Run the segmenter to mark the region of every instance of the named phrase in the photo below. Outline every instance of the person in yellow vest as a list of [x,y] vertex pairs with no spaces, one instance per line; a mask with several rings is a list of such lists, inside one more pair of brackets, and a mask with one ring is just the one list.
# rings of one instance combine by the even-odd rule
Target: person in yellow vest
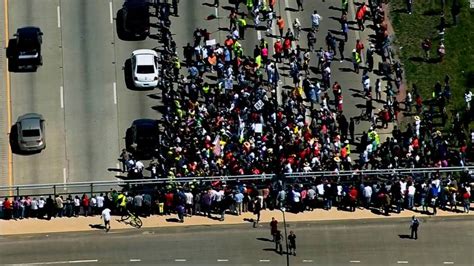
[[246,39],[245,38],[245,30],[247,26],[247,23],[243,15],[237,22],[238,24],[239,34],[239,38],[242,40]]
[[360,54],[355,50],[357,49],[353,49],[352,52],[352,59],[354,68],[354,72],[359,73],[359,68],[361,61],[361,59]]
[[257,68],[261,68],[262,64],[262,57],[260,54],[255,57],[255,62],[257,66]]
[[205,82],[202,87],[202,95],[205,99],[205,100],[207,103],[209,99],[210,89],[210,85],[206,82]]
[[173,62],[174,78],[175,82],[178,81],[179,73],[179,72],[181,68],[181,64],[178,57],[176,56],[174,57],[173,58]]
[[122,215],[126,213],[127,201],[127,194],[126,191],[124,195],[124,193],[120,193],[117,198],[117,203],[119,211],[119,214],[123,214]]
[[247,0],[246,3],[247,8],[248,10],[248,14],[250,14],[252,12],[254,4],[254,0]]

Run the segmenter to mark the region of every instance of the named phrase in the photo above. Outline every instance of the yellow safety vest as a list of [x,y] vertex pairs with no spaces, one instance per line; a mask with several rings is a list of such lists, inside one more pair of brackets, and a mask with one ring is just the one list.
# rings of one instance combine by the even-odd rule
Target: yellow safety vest
[[118,200],[121,207],[125,207],[126,205],[127,198],[126,198],[124,194],[120,194],[118,197]]
[[208,86],[204,86],[202,87],[203,93],[208,94],[210,89],[210,87]]

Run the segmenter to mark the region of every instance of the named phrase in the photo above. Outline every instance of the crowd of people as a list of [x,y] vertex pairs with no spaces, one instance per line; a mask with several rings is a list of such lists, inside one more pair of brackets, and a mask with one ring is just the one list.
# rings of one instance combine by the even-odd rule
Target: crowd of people
[[[228,35],[223,43],[210,43],[211,35],[207,29],[196,28],[192,41],[185,46],[181,62],[168,24],[161,24],[161,39],[166,48],[162,55],[163,128],[158,150],[151,162],[156,176],[168,178],[202,176],[256,175],[267,173],[288,174],[296,172],[332,171],[366,169],[466,166],[469,156],[468,141],[462,118],[455,116],[453,133],[442,133],[433,126],[434,108],[438,107],[442,113],[450,94],[443,92],[441,83],[434,88],[438,105],[427,105],[415,88],[408,92],[404,110],[410,112],[414,95],[417,114],[404,131],[395,126],[390,137],[383,141],[378,133],[379,123],[384,127],[398,119],[398,114],[402,109],[397,98],[403,78],[400,64],[393,64],[389,47],[390,41],[386,19],[381,1],[369,1],[369,7],[364,3],[357,7],[356,18],[359,31],[364,31],[366,19],[374,22],[375,38],[366,51],[362,41],[358,40],[352,53],[354,72],[358,73],[364,56],[366,66],[361,74],[367,109],[362,117],[354,116],[348,118],[344,110],[341,84],[331,81],[331,62],[339,55],[340,60],[344,60],[344,47],[347,43],[348,22],[347,1],[342,1],[340,21],[344,39],[338,39],[328,31],[325,38],[327,49],[315,50],[316,36],[320,31],[321,16],[315,10],[311,15],[311,26],[304,44],[300,20],[295,20],[293,30],[286,26],[283,18],[274,14],[274,0],[247,0],[247,12],[239,10],[238,0],[234,9],[230,11]],[[191,186],[158,189],[150,193],[112,192],[107,194],[64,198],[60,195],[46,198],[7,198],[2,201],[2,214],[6,218],[73,216],[99,214],[104,205],[119,213],[128,207],[142,215],[178,213],[181,222],[186,215],[218,215],[223,221],[227,210],[238,215],[249,210],[258,213],[260,209],[287,207],[295,212],[321,208],[330,209],[333,203],[339,208],[354,211],[357,206],[382,208],[385,213],[403,208],[426,207],[454,208],[461,202],[465,211],[469,211],[470,186],[452,179],[442,183],[438,177],[427,182],[409,177],[385,183],[373,182],[340,183],[335,180],[320,180],[289,186],[280,181],[263,186],[243,183],[232,185],[220,184],[209,187]],[[248,18],[253,19],[257,28],[262,21],[270,29],[275,21],[280,33],[275,40],[262,38],[251,53],[242,49]],[[286,67],[293,84],[291,91],[278,93],[281,75]],[[133,158],[133,151],[123,151],[124,171],[136,171],[138,167]],[[386,99],[379,113],[373,111],[374,101],[381,101],[381,78],[387,79]],[[361,119],[369,120],[373,126],[356,138],[355,127]],[[368,75],[374,71],[375,57],[380,57],[379,73],[382,77],[373,84]],[[449,91],[449,76],[445,81],[445,91]],[[317,71],[309,71],[314,60]],[[139,172],[143,171],[144,165],[140,161]],[[320,81],[313,81],[315,76],[320,76]],[[371,96],[375,87],[375,99]],[[351,153],[359,154],[356,159]]]
[[404,208],[435,215],[438,208],[449,211],[469,213],[470,208],[472,176],[466,172],[459,178],[445,177],[435,174],[429,179],[407,176],[384,182],[368,178],[354,178],[350,182],[325,178],[313,178],[297,183],[287,184],[284,179],[274,180],[260,184],[239,181],[227,182],[201,183],[193,182],[149,188],[143,187],[120,191],[112,190],[108,192],[89,196],[85,193],[82,197],[57,195],[53,197],[10,197],[0,200],[0,217],[4,219],[18,219],[29,218],[50,219],[54,217],[72,217],[101,215],[103,208],[109,208],[114,215],[123,215],[129,210],[141,216],[177,214],[179,221],[183,222],[186,216],[201,215],[224,221],[226,214],[239,215],[246,212],[253,212],[256,216],[254,225],[258,224],[261,210],[285,209],[294,213],[313,211],[318,209],[329,210],[334,206],[339,210],[354,211],[359,207],[377,211],[388,216],[392,212],[400,213]]

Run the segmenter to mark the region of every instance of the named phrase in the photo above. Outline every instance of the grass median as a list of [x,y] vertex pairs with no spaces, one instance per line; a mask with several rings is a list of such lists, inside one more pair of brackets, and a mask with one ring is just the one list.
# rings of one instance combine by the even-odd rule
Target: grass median
[[[445,75],[449,75],[452,95],[451,100],[447,108],[449,116],[452,117],[456,111],[465,108],[464,93],[466,88],[474,89],[474,9],[469,7],[469,0],[459,0],[462,6],[458,25],[453,25],[453,18],[451,12],[452,0],[446,0],[444,10],[441,6],[441,0],[413,0],[413,14],[408,14],[406,10],[406,0],[391,0],[390,5],[390,16],[395,33],[394,43],[405,70],[405,75],[407,82],[407,87],[410,91],[415,83],[424,101],[430,99],[436,82],[443,84]],[[446,52],[444,59],[440,63],[437,51],[441,38],[439,31],[442,10],[447,24],[445,31],[444,40]],[[426,38],[432,39],[431,59],[426,61],[420,44]]]

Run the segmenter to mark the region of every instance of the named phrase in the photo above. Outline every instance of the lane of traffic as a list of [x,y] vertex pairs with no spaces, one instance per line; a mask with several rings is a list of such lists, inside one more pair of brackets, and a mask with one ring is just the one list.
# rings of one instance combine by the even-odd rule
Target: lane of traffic
[[113,49],[113,28],[109,21],[109,1],[104,0],[100,1],[76,0],[78,1],[61,1],[61,14],[67,23],[62,23],[62,33],[64,56],[64,95],[68,176],[67,182],[110,179],[110,173],[106,170],[110,164],[115,162],[118,151],[116,126],[117,122],[117,111],[114,99],[115,66]]
[[47,148],[40,153],[28,155],[13,154],[13,167],[14,184],[29,184],[49,182],[63,182],[63,169],[65,165],[64,124],[64,114],[60,104],[60,88],[62,84],[62,77],[61,38],[56,21],[57,0],[38,0],[34,1],[26,0],[10,1],[9,10],[10,16],[9,21],[10,25],[9,30],[12,35],[18,28],[26,26],[38,26],[44,34],[42,49],[42,53],[44,64],[34,73],[11,73],[12,113],[13,123],[18,116],[31,112],[35,112],[43,115],[46,121],[46,140]]

